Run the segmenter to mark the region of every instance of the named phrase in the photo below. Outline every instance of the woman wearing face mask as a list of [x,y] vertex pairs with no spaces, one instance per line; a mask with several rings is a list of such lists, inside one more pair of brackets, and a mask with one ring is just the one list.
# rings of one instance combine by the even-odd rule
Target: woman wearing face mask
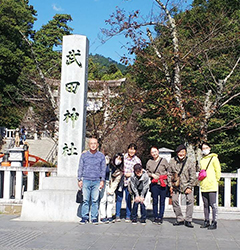
[[[218,159],[218,155],[214,153],[210,153],[211,149],[210,145],[208,143],[204,142],[201,146],[203,157],[200,162],[200,168],[206,170],[207,174],[207,175],[200,183],[201,192],[204,205],[204,217],[205,219],[203,225],[199,226],[202,228],[215,229],[217,228],[217,198],[218,184],[221,174],[221,168],[220,163]],[[210,206],[212,209],[212,223],[210,224],[209,216],[210,210]]]
[[[109,178],[109,187],[106,193],[106,199],[107,201],[102,207],[100,206],[101,223],[109,223],[114,222],[113,218],[112,218],[114,202],[115,200],[115,192],[119,184],[123,178],[122,179],[123,173],[123,155],[122,153],[118,153],[116,154],[115,154],[111,163],[111,170]],[[105,211],[107,212],[105,213],[101,213],[101,211]],[[104,216],[101,215],[103,214]],[[107,206],[106,205],[107,202]]]

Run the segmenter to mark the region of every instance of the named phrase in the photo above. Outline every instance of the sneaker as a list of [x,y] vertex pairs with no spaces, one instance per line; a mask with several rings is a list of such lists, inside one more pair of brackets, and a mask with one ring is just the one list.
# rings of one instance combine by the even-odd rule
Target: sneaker
[[104,224],[109,223],[108,219],[107,218],[104,218],[100,219],[101,224],[102,223],[106,223]]
[[146,220],[144,219],[143,219],[140,221],[141,225],[145,225],[146,224]]
[[217,222],[216,221],[212,221],[211,225],[208,227],[208,230],[212,230],[217,229]]
[[137,220],[135,219],[133,219],[132,222],[132,224],[137,224]]
[[91,224],[98,225],[98,220],[97,219],[93,219],[92,222],[93,223]]
[[159,221],[158,218],[156,218],[153,220],[153,224],[158,224]]
[[88,223],[88,220],[86,219],[81,219],[81,221],[79,222],[82,226],[83,225]]
[[130,222],[130,218],[127,217],[125,220],[126,223],[129,223]]
[[114,222],[113,218],[109,217],[111,218],[107,218],[108,222],[110,223],[114,223],[115,221]]
[[204,220],[204,223],[199,227],[202,228],[207,228],[211,225],[210,224],[209,220]]
[[160,226],[163,222],[163,219],[162,218],[158,218],[158,223]]
[[121,221],[120,217],[116,217],[115,220],[115,222],[121,222]]

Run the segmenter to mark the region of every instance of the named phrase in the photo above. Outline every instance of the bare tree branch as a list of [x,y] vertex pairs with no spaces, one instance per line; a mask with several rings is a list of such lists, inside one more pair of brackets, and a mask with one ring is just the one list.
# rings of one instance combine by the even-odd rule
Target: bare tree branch
[[219,106],[219,108],[223,107],[225,105],[229,102],[236,97],[240,95],[240,91],[239,93],[237,93],[234,95],[233,95]]
[[207,59],[206,62],[207,66],[211,76],[212,76],[212,78],[216,85],[218,85],[218,83],[215,77],[216,76],[214,76],[209,63],[208,64],[209,60],[207,53],[205,53],[206,59]]
[[166,7],[161,1],[157,0],[155,0],[160,6],[164,12],[165,12],[170,24],[171,30],[172,39],[174,52],[174,81],[172,82],[175,93],[175,97],[179,108],[180,108],[182,117],[182,119],[185,119],[186,117],[186,112],[183,103],[181,91],[180,69],[179,52],[179,44],[177,34],[177,30],[175,20],[171,15],[167,8]]
[[164,69],[165,76],[167,80],[168,83],[171,84],[171,79],[168,66],[165,62],[161,54],[157,48],[154,43],[154,40],[152,36],[151,32],[147,27],[147,34],[152,44],[151,44],[157,56],[161,61],[163,65]]
[[217,92],[215,101],[212,106],[213,109],[218,109],[224,105],[224,103],[226,104],[227,103],[234,98],[240,94],[240,93],[238,93],[234,95],[229,98],[227,98],[229,99],[223,103],[223,104],[219,105],[220,101],[222,98],[222,94],[224,89],[227,82],[230,78],[237,66],[240,60],[240,57],[239,57],[236,62],[229,74],[222,80],[219,79],[217,83]]
[[240,118],[240,116],[230,121],[226,124],[220,127],[207,131],[207,134],[221,130],[225,129],[225,130],[233,128],[238,126],[239,124],[240,126],[240,123],[235,123],[233,122]]
[[240,55],[236,62],[230,73],[226,76],[222,83],[224,85],[225,85],[227,81],[231,76],[238,65],[238,64],[240,60]]

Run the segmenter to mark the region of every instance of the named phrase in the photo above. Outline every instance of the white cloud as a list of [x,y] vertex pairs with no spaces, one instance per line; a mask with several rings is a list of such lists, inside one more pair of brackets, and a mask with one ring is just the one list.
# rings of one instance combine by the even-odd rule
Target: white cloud
[[59,6],[55,4],[52,5],[52,6],[55,11],[63,11],[63,9]]

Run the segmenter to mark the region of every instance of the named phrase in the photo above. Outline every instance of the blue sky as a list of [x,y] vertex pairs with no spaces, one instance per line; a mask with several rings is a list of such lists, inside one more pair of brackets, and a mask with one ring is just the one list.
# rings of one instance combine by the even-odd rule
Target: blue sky
[[[127,54],[126,45],[126,39],[122,36],[118,36],[110,39],[103,45],[98,37],[101,36],[100,28],[107,28],[105,21],[116,10],[116,6],[129,12],[135,10],[140,10],[143,16],[149,15],[150,12],[159,9],[154,0],[29,0],[29,4],[33,5],[35,10],[37,11],[37,21],[35,22],[34,29],[38,30],[43,25],[53,18],[54,14],[71,14],[73,21],[68,24],[74,29],[73,33],[87,36],[90,43],[90,53],[95,54],[100,54],[106,57],[109,57],[118,62],[123,54]],[[183,0],[182,2],[187,2]]]

